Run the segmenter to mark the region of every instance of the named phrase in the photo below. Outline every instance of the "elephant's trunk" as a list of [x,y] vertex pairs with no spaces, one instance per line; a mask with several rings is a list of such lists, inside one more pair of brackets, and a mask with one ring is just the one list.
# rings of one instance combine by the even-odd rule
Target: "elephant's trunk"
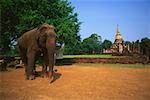
[[53,69],[55,62],[54,53],[55,55],[55,45],[56,47],[55,37],[49,37],[46,42],[46,45],[48,57],[48,64],[47,68],[48,70],[48,74],[49,78],[52,78],[53,74]]

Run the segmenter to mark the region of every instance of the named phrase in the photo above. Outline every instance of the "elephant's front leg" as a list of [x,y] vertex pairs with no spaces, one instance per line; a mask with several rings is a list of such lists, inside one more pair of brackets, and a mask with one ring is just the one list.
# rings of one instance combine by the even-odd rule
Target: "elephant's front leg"
[[54,53],[48,53],[48,58],[49,56],[48,60],[49,58],[48,63],[49,63],[47,69],[48,73],[47,73],[50,80],[51,81],[53,81],[53,77],[54,79],[53,75],[54,71],[53,70],[55,61],[54,58]]
[[43,72],[42,70],[43,74],[42,72],[43,76],[42,74],[43,78],[44,76],[50,78],[48,79],[53,80],[53,74],[54,60],[54,55],[52,54],[50,55],[45,52],[44,55],[44,59]]
[[50,81],[53,81],[54,76],[52,75],[54,74],[53,67],[55,66],[48,66],[47,68],[48,72],[47,70],[47,75]]
[[48,56],[46,52],[46,50],[43,55],[44,59],[43,63],[44,63],[42,67],[42,77],[49,77],[47,76],[47,72],[48,60]]
[[30,52],[29,54],[28,52],[27,59],[27,63],[28,61],[26,68],[27,66],[26,71],[26,78],[27,80],[31,80],[35,79],[34,69],[35,65],[35,54],[36,56],[35,52]]
[[43,64],[42,69],[42,75],[40,75],[44,78],[45,77],[49,77],[47,76],[47,72],[46,68],[47,70],[47,65],[45,64]]

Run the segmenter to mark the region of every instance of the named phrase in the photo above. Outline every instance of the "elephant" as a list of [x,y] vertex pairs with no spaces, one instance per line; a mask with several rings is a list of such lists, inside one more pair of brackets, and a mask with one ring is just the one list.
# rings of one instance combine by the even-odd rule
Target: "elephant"
[[19,52],[21,59],[25,67],[25,72],[26,78],[27,80],[31,80],[35,79],[35,63],[37,59],[36,58],[40,55],[42,54],[44,59],[44,64],[42,72],[43,74],[48,76],[51,81],[53,77],[53,69],[55,61],[55,57],[56,41],[57,36],[55,32],[55,27],[52,25],[46,24],[46,23],[37,28],[35,28],[29,31],[24,33],[21,37],[18,38],[17,43],[18,44]]

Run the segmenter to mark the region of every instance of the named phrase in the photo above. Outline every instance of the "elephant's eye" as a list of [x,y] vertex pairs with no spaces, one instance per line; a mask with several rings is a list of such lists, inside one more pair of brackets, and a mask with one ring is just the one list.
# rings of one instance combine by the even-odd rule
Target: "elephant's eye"
[[45,32],[43,32],[41,36],[41,38],[46,38],[47,37],[47,33]]

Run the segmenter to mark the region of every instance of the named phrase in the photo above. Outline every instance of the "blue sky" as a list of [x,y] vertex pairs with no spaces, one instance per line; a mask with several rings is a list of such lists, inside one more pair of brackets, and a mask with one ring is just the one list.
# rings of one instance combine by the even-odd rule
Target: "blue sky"
[[140,39],[144,37],[149,37],[150,39],[150,0],[69,0],[71,3],[73,7],[75,7],[74,11],[78,13],[78,18],[82,23],[80,29],[80,33],[82,40],[85,38],[89,37],[92,33],[96,33],[102,37],[102,40],[107,39],[112,41],[113,43],[114,41],[114,36],[115,38],[117,24],[119,24],[121,35],[122,35],[124,40],[127,41],[134,41],[138,39]]

